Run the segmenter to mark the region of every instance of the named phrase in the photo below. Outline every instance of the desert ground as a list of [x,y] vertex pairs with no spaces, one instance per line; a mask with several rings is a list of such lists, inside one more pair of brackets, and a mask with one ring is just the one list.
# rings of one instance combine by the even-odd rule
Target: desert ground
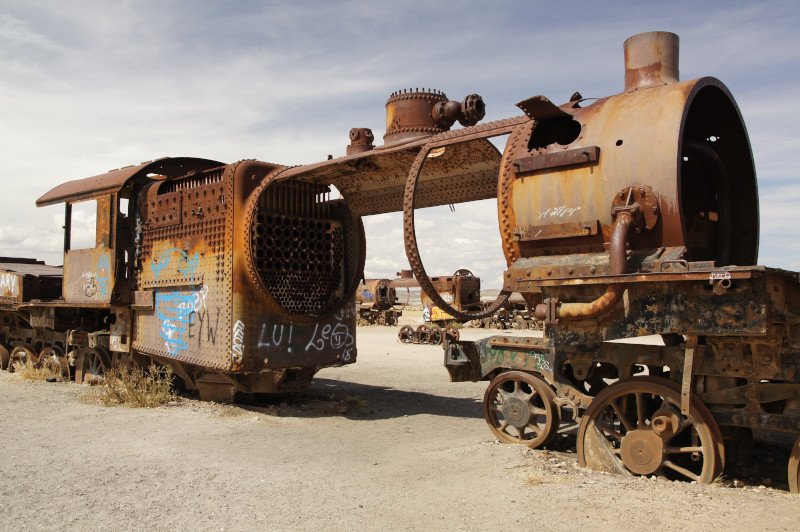
[[[613,476],[578,468],[573,435],[560,436],[551,450],[535,450],[497,443],[484,424],[481,403],[486,383],[449,383],[440,347],[397,343],[397,327],[370,327],[358,329],[358,361],[351,367],[323,369],[306,394],[280,398],[258,398],[253,405],[219,405],[185,397],[172,404],[152,409],[105,407],[80,400],[89,388],[72,384],[20,381],[15,375],[0,371],[0,438],[0,529],[158,530],[387,529],[396,530],[587,529],[642,530],[800,530],[800,497],[785,492],[783,449],[759,448],[758,473],[705,485]],[[479,338],[488,331],[464,329],[462,337]]]

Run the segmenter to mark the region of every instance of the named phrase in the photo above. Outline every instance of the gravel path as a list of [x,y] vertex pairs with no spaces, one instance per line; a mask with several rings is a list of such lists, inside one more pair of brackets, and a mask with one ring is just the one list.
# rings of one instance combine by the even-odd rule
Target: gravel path
[[[0,463],[0,529],[160,530],[369,529],[415,530],[446,529],[481,530],[506,528],[562,530],[591,529],[672,530],[681,529],[800,530],[800,497],[756,484],[737,489],[718,484],[707,486],[637,478],[616,477],[577,469],[573,438],[562,438],[556,447],[563,451],[533,451],[494,442],[480,414],[485,383],[449,383],[440,348],[398,344],[396,327],[359,328],[359,362],[349,367],[322,370],[306,395],[261,401],[249,406],[223,406],[184,398],[177,404],[155,409],[108,408],[79,401],[86,388],[70,384],[26,383],[0,371],[0,436],[3,448]],[[488,332],[464,330],[465,335],[478,337]]]

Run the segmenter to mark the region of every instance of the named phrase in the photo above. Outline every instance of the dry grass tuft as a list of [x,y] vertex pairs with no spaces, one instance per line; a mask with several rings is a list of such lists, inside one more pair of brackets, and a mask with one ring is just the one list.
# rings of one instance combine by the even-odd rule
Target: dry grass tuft
[[543,479],[539,475],[531,473],[525,478],[523,482],[526,486],[530,487],[538,485],[543,483]]
[[171,368],[162,368],[152,364],[147,371],[140,369],[125,370],[127,369],[110,370],[105,373],[105,382],[100,386],[93,388],[86,399],[96,399],[101,403],[107,406],[113,406],[122,405],[130,407],[145,407],[150,408],[164,405],[177,399],[172,383],[173,379],[173,372]]
[[217,417],[238,417],[243,415],[247,413],[247,410],[235,405],[218,405],[214,404],[214,412]]
[[55,371],[53,367],[49,365],[38,366],[30,360],[24,363],[18,362],[14,363],[14,370],[17,376],[23,380],[30,381],[46,381],[50,382],[65,381],[61,371]]

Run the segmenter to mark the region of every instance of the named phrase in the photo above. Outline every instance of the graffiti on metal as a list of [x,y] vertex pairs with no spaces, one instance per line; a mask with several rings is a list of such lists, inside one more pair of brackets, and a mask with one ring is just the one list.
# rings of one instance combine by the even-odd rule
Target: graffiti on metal
[[104,297],[108,295],[108,286],[110,279],[110,262],[107,254],[103,254],[98,259],[96,266],[96,274],[95,272],[97,288],[101,296]]
[[0,275],[0,293],[7,293],[13,296],[18,294],[18,275],[8,272],[2,272]]
[[[330,350],[340,352],[342,361],[348,362],[351,358],[355,340],[349,324],[345,323],[353,314],[352,308],[345,311],[341,311],[335,315],[332,323],[315,324],[313,330],[309,327],[298,327],[296,330],[294,325],[263,323],[261,329],[257,345],[258,349],[272,350],[277,349],[290,353],[294,351],[307,352]],[[304,335],[311,331],[309,336]]]
[[552,372],[552,366],[548,358],[546,353],[542,353],[529,351],[505,350],[486,348],[481,350],[480,359],[481,364],[484,368],[489,367],[503,367],[548,372]]
[[154,258],[151,263],[151,268],[155,277],[159,278],[160,274],[170,265],[173,254],[177,254],[178,256],[176,268],[178,272],[187,277],[194,274],[199,264],[199,252],[196,252],[190,256],[186,251],[176,247],[172,247],[163,251],[158,258]]
[[231,357],[234,362],[240,362],[243,360],[244,352],[244,338],[245,326],[243,322],[238,319],[233,326],[232,334]]
[[161,330],[160,334],[165,343],[165,349],[172,356],[178,356],[183,352],[189,349],[190,343],[200,348],[207,344],[216,345],[221,312],[217,307],[210,308],[207,304],[209,290],[206,285],[196,291],[166,292],[156,292],[155,297],[155,314],[160,323]]

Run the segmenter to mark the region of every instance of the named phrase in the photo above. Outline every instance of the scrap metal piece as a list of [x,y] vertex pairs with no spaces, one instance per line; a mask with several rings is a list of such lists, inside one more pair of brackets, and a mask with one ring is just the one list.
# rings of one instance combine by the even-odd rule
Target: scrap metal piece
[[599,157],[600,149],[598,146],[588,146],[559,152],[538,154],[518,159],[514,162],[514,166],[518,175],[522,175],[540,170],[575,166],[596,163]]
[[544,96],[538,95],[519,102],[515,105],[519,108],[532,120],[539,120],[551,118],[570,117],[571,115],[560,108]]

